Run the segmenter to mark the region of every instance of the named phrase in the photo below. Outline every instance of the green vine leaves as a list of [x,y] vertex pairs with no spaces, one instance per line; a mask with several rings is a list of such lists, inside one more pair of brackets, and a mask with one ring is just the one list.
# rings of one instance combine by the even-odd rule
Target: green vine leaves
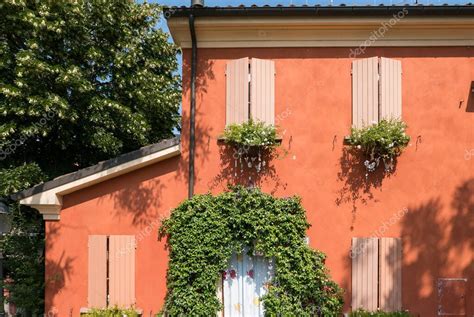
[[234,252],[240,253],[245,247],[249,247],[249,253],[258,252],[269,258],[273,258],[276,264],[275,277],[271,280],[268,293],[262,298],[267,316],[337,316],[342,307],[342,291],[330,278],[324,265],[325,255],[310,248],[305,242],[306,231],[310,227],[298,197],[284,198],[276,198],[257,189],[236,186],[216,196],[209,194],[195,196],[178,206],[160,228],[160,237],[167,237],[170,259],[167,277],[168,289],[165,306],[166,313],[170,316],[214,316],[222,309],[222,305],[216,295],[218,281],[223,271],[227,268],[228,262]]

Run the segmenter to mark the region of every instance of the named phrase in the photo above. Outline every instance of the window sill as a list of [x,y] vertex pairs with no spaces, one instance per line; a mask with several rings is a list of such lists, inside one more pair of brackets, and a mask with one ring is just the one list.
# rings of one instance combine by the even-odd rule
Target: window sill
[[[81,307],[80,310],[80,315],[86,314],[90,312],[91,312],[92,308],[85,307]],[[141,317],[143,314],[143,310],[141,309],[134,309],[136,313],[140,315]]]

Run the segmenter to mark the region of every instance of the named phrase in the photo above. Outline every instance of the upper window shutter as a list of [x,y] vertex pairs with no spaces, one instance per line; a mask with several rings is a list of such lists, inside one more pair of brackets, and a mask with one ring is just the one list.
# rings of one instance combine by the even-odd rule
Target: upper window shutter
[[376,310],[378,305],[378,299],[377,295],[378,285],[378,238],[352,238],[352,311],[361,308],[368,310]]
[[88,241],[88,307],[93,308],[105,308],[107,304],[107,236],[103,235],[90,235]]
[[249,117],[249,58],[243,58],[241,59],[229,61],[226,66],[226,125],[235,123],[239,124],[248,121]]
[[352,124],[354,128],[359,128],[373,124],[378,122],[378,101],[379,95],[378,72],[378,57],[371,57],[373,58],[362,59],[353,61],[352,66]]
[[401,293],[401,286],[402,250],[402,246],[401,239],[397,238],[380,238],[380,284],[379,282],[380,290],[379,295],[380,309],[386,311],[400,311],[402,306]]
[[381,57],[380,62],[380,100],[379,119],[401,119],[402,113],[402,105],[401,76],[402,72],[401,65],[401,61]]
[[109,236],[109,306],[132,307],[135,303],[135,237],[133,236],[123,235]]
[[260,121],[274,125],[275,121],[275,61],[252,58],[251,63],[251,89],[250,93],[251,99],[251,118],[256,121]]

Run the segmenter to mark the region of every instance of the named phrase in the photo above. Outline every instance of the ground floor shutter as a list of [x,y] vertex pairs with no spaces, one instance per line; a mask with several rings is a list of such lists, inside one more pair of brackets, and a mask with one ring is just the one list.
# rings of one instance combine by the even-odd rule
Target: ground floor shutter
[[352,238],[352,245],[352,309],[355,310],[362,308],[368,310],[376,310],[378,305],[378,300],[377,296],[378,290],[378,238]]
[[104,308],[107,304],[107,236],[103,235],[90,235],[88,241],[88,308]]
[[401,310],[402,302],[401,296],[402,290],[401,283],[402,275],[401,277],[402,259],[402,248],[401,239],[397,238],[380,238],[379,247],[380,253],[379,260],[380,274],[379,293],[380,309],[386,311],[397,311]]
[[130,307],[135,305],[135,237],[126,235],[109,236],[109,306],[117,305],[121,307]]

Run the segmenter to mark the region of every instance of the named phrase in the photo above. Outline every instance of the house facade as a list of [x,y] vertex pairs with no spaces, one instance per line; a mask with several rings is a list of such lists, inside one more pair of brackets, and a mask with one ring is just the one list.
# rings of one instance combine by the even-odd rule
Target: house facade
[[[119,305],[136,307],[145,316],[152,316],[162,309],[166,293],[167,250],[166,241],[157,239],[160,222],[189,195],[190,186],[194,194],[223,192],[229,183],[257,186],[277,197],[300,195],[311,226],[307,233],[309,245],[327,254],[326,264],[332,277],[345,291],[344,312],[357,309],[408,310],[418,316],[472,316],[474,312],[474,91],[474,6],[342,7],[300,7],[172,8],[165,11],[172,37],[183,50],[183,116],[181,136],[59,178],[18,194],[19,203],[36,207],[44,216],[46,227],[46,311],[56,316],[77,316],[88,308]],[[400,156],[392,173],[367,173],[363,163],[349,154],[346,139],[353,127],[364,127],[392,117],[400,118],[408,125],[409,145]],[[257,177],[240,174],[235,153],[227,151],[220,138],[227,124],[246,122],[249,118],[278,126],[282,150]]]

